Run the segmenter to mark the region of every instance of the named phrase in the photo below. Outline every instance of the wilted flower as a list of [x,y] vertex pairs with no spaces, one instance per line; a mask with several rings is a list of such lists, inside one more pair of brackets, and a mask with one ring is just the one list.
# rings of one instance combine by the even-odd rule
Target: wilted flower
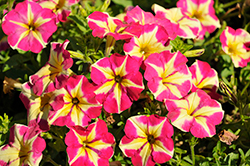
[[96,118],[100,115],[101,111],[102,105],[97,102],[95,98],[95,96],[93,92],[96,88],[91,84],[89,83],[87,78],[85,76],[81,75],[74,75],[69,78],[64,88],[54,91],[54,92],[56,96],[63,95],[63,100],[64,104],[62,108],[58,110],[54,111],[54,112],[50,117],[50,123],[54,125],[63,126],[65,125],[69,127],[72,126],[78,125],[83,126],[87,126],[90,122],[92,118]]
[[215,100],[211,99],[209,95],[205,92],[201,90],[197,90],[196,92],[193,92],[182,99],[176,100],[166,100],[165,103],[167,108],[169,112],[167,116],[171,121],[172,124],[176,127],[185,132],[191,132],[193,136],[200,138],[209,137],[211,137],[216,134],[215,125],[218,125],[221,121],[225,112],[222,109],[221,104]]
[[50,9],[43,9],[39,4],[26,0],[21,2],[16,5],[15,9],[11,10],[3,19],[2,28],[5,34],[8,35],[8,42],[13,49],[20,49],[26,51],[30,50],[35,53],[39,53],[46,45],[49,41],[51,36],[57,29],[55,15]]
[[9,47],[10,49],[10,45],[8,43],[7,36],[4,36],[0,41],[0,51],[4,51],[8,49]]
[[187,58],[182,54],[179,51],[175,53],[171,53],[170,51],[165,51],[159,54],[158,53],[150,55],[146,61],[145,60],[146,69],[144,75],[145,78],[148,82],[148,87],[153,94],[157,100],[162,101],[165,99],[177,99],[181,98],[186,95],[190,91],[191,87],[191,74],[186,64],[187,60]]
[[222,44],[222,48],[224,52],[230,56],[235,67],[243,67],[247,66],[247,63],[250,62],[250,34],[246,31],[243,29],[239,29],[235,30],[230,27],[227,26],[225,30],[222,33],[220,37],[220,40]]
[[140,64],[135,60],[128,55],[125,56],[117,54],[112,54],[110,58],[106,57],[106,58],[101,59],[91,66],[91,77],[94,83],[98,85],[98,89],[93,92],[97,95],[97,99],[103,104],[106,111],[110,113],[120,113],[125,110],[129,108],[134,100],[138,100],[141,92],[144,88],[142,75],[139,71]]
[[70,56],[70,53],[66,50],[65,49],[67,45],[70,42],[66,39],[63,44],[55,42],[51,43],[51,48],[49,60],[38,72],[31,76],[30,77],[30,84],[32,85],[32,89],[35,94],[39,96],[43,94],[44,92],[46,93],[56,90],[54,89],[59,89],[63,87],[66,83],[69,76],[73,72],[69,69],[73,64],[73,60]]
[[173,154],[174,146],[173,140],[171,138],[173,134],[173,128],[166,117],[160,117],[157,115],[150,115],[149,117],[144,115],[134,116],[129,118],[126,123],[124,130],[126,135],[121,139],[119,146],[125,155],[132,158],[132,164],[138,166],[146,166],[155,165],[155,163],[164,163],[172,158]]
[[71,127],[69,132],[66,134],[65,141],[65,142],[68,147],[66,148],[69,160],[69,165],[74,166],[84,165],[95,166],[109,166],[109,160],[112,156],[114,152],[113,151],[112,145],[115,144],[115,140],[113,134],[109,133],[106,124],[103,120],[98,119],[95,123],[91,124],[86,128],[81,127],[83,126],[75,126]]
[[24,125],[18,124],[13,125],[10,129],[9,143],[0,147],[0,165],[3,166],[26,166],[30,165],[34,166],[38,166],[42,158],[42,152],[45,148],[46,145],[45,140],[40,137],[39,134],[40,131],[37,131],[35,127],[28,127]]

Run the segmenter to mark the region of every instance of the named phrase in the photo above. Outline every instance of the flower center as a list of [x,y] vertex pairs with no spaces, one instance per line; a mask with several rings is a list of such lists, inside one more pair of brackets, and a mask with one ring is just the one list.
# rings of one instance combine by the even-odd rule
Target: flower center
[[36,28],[34,24],[32,22],[29,26],[29,30],[32,31],[34,31]]
[[40,109],[42,112],[48,104],[49,106],[49,102],[51,98],[51,97],[50,93],[46,93],[48,94],[44,94],[41,98],[41,101],[40,106],[41,104]]
[[28,158],[29,154],[29,147],[27,147],[23,145],[21,145],[21,148],[19,152],[19,156],[21,159],[22,160],[26,160]]
[[65,4],[65,0],[59,0],[58,4],[56,6],[56,11],[63,8],[64,4]]
[[198,11],[196,11],[193,15],[192,17],[198,19],[198,20],[202,19],[202,13]]
[[75,105],[77,105],[79,102],[78,98],[76,97],[72,99],[72,103]]
[[123,78],[119,75],[118,75],[114,77],[116,78],[114,80],[116,81],[114,82],[121,83],[122,79]]
[[153,144],[155,141],[155,139],[153,135],[149,135],[148,134],[147,139],[150,144]]

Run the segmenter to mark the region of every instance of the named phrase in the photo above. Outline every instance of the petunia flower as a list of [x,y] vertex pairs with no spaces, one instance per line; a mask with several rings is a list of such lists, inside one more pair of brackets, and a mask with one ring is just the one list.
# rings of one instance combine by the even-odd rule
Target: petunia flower
[[159,54],[158,53],[150,55],[146,61],[145,60],[146,69],[144,75],[145,78],[148,82],[148,87],[153,94],[157,100],[162,101],[165,99],[178,99],[183,97],[188,94],[191,88],[191,74],[186,64],[187,60],[188,61],[186,57],[178,51],[179,52],[172,53],[169,51],[165,51]]
[[64,104],[63,99],[63,95],[61,94],[57,96],[52,92],[46,93],[41,96],[39,96],[35,95],[29,82],[22,84],[22,91],[19,96],[27,110],[27,121],[29,126],[33,126],[38,125],[41,130],[45,131],[49,130],[49,126],[52,124],[49,121],[49,117],[51,113],[51,111],[55,111],[58,110],[63,107]]
[[56,97],[62,94],[63,94],[63,98],[64,104],[62,108],[58,110],[54,111],[54,113],[50,116],[49,120],[52,125],[64,126],[65,125],[69,127],[72,126],[78,125],[82,126],[86,126],[90,123],[92,118],[96,118],[100,115],[102,107],[102,105],[95,99],[95,95],[92,91],[96,89],[95,88],[92,84],[88,82],[88,80],[85,76],[81,75],[73,75],[68,79],[67,83],[64,88],[54,91]]
[[79,0],[42,0],[38,1],[36,0],[32,0],[35,2],[39,3],[43,8],[47,8],[53,10],[53,11],[57,16],[57,23],[61,21],[62,22],[68,21],[67,20],[67,18],[71,12],[71,11],[70,7],[75,4],[79,2]]
[[132,23],[139,23],[141,25],[150,24],[155,23],[155,18],[153,14],[152,13],[143,11],[138,5],[136,6],[132,9],[133,10],[127,11],[126,16],[125,15],[124,21],[131,24]]
[[35,166],[39,166],[39,164],[42,158],[42,152],[45,148],[46,144],[44,139],[42,139],[39,135],[39,131],[33,130],[36,128],[32,127],[28,127],[24,125],[18,124],[16,124],[10,128],[10,132],[9,143],[0,147],[0,165],[3,166],[26,166],[30,165]]
[[109,16],[109,14],[104,12],[95,11],[87,17],[89,27],[93,30],[92,33],[94,37],[97,37],[102,38],[108,36],[113,36],[115,40],[119,40],[128,39],[134,36],[139,36],[140,34],[140,26],[138,26],[135,24],[130,24],[132,25],[125,24],[120,20],[118,18]]
[[221,104],[215,100],[211,99],[209,95],[205,92],[201,90],[197,90],[196,92],[193,92],[182,99],[176,100],[166,100],[165,103],[167,108],[169,112],[167,116],[171,121],[172,125],[173,125],[181,130],[185,132],[191,132],[193,136],[200,138],[209,137],[211,137],[216,134],[215,124],[216,125],[218,125],[221,121],[225,112],[222,109]]
[[250,34],[246,31],[243,29],[237,29],[235,30],[230,27],[227,26],[225,30],[222,33],[220,37],[220,40],[222,44],[222,48],[224,52],[230,56],[235,67],[243,67],[247,66],[247,63],[250,62]]
[[219,85],[218,75],[216,71],[217,70],[212,69],[208,63],[198,60],[196,60],[189,68],[189,69],[192,74],[192,87],[191,91],[194,92],[198,89],[204,90],[204,91],[210,95],[210,97],[217,100],[218,99],[221,97],[217,92]]
[[133,101],[138,100],[141,92],[144,88],[142,75],[139,71],[140,64],[135,60],[128,55],[125,56],[117,54],[112,54],[110,58],[106,57],[106,58],[101,59],[91,66],[91,77],[93,81],[98,87],[94,92],[97,96],[98,101],[102,102],[105,110],[110,113],[120,113],[127,109],[131,106]]
[[202,30],[200,33],[200,38],[204,38],[202,37],[204,36],[206,31],[208,31],[210,33],[214,32],[216,28],[220,28],[221,26],[219,20],[215,14],[215,11],[213,7],[214,1],[215,0],[179,0],[177,3],[177,7],[180,8],[181,8],[182,12],[191,18],[195,18],[199,20],[201,22],[202,26]]
[[115,44],[116,40],[122,40],[131,38],[134,36],[139,36],[141,31],[140,25],[136,24],[125,24],[120,20],[119,19],[114,17],[110,17],[108,13],[103,12],[95,11],[87,17],[89,27],[93,30],[92,33],[94,37],[97,37],[102,38],[107,37],[107,39],[105,51],[105,56],[107,56],[108,57]]
[[51,48],[49,60],[38,72],[31,76],[30,77],[30,81],[34,93],[39,96],[43,94],[43,93],[47,93],[56,90],[54,89],[59,89],[63,87],[66,83],[69,76],[73,72],[69,69],[73,64],[73,60],[70,56],[70,53],[66,50],[65,49],[69,41],[65,39],[64,43],[57,43],[55,42],[51,43]]
[[173,155],[174,145],[173,141],[171,138],[174,132],[173,128],[166,117],[161,117],[157,115],[150,115],[149,117],[144,115],[134,116],[129,118],[126,123],[124,130],[126,135],[121,139],[119,146],[125,155],[132,158],[132,164],[138,166],[146,166],[155,165],[155,163],[164,163],[171,159]]
[[[149,56],[150,55],[154,53],[159,53],[166,50],[170,50],[171,49],[171,45],[169,45],[169,41],[168,35],[164,28],[161,26],[154,24],[151,25],[147,24],[143,26],[142,27],[142,32],[140,36],[141,37],[134,37],[129,40],[129,42],[125,43],[123,48],[125,53],[137,59],[141,62],[144,60],[146,60]],[[146,68],[142,66],[144,70]]]
[[39,4],[26,0],[21,2],[16,5],[15,9],[11,10],[3,19],[2,28],[5,34],[8,35],[8,42],[13,49],[20,49],[26,51],[30,50],[35,53],[39,53],[46,45],[49,41],[52,35],[57,29],[55,15],[50,9],[43,9]]
[[114,152],[112,146],[115,142],[114,136],[110,133],[108,131],[106,124],[103,120],[98,119],[97,122],[91,124],[86,128],[81,127],[83,126],[75,126],[71,127],[69,132],[66,134],[65,141],[67,148],[66,150],[68,155],[69,161],[69,165],[74,166],[84,165],[93,166],[109,166],[109,160],[112,156]]
[[137,6],[132,9],[132,10],[127,12],[125,18],[124,16],[124,21],[125,21],[130,24],[138,23],[141,25],[151,24],[155,24],[167,27],[165,29],[170,39],[174,39],[176,36],[176,27],[172,25],[168,19],[164,18],[160,18],[156,17],[150,12],[146,12],[142,10],[139,6]]
[[[166,9],[156,4],[155,3],[152,7],[154,12],[156,13],[156,15],[155,17],[161,20],[162,19],[166,19],[170,20],[171,24],[173,25],[169,25],[176,28],[174,30],[176,34],[177,35],[183,38],[196,38],[201,30],[201,24],[199,20],[194,18],[189,18],[189,17],[184,15],[181,10],[180,8],[174,8]],[[164,26],[164,23],[162,26],[167,30],[169,29],[169,26]]]

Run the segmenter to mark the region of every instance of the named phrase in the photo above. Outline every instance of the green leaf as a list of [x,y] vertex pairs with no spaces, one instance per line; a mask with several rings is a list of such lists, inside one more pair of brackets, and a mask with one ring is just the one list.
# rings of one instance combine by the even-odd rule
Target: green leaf
[[6,134],[8,133],[9,129],[9,125],[11,120],[5,112],[3,116],[4,117],[0,116],[0,146],[4,144],[6,140],[7,136]]
[[121,0],[123,1],[119,0],[113,0],[111,1],[118,5],[122,5],[123,7],[132,6],[133,6],[133,1],[131,0]]
[[71,51],[69,51],[69,52],[71,56],[71,58],[74,58],[79,59],[86,63],[93,63],[93,61],[91,60],[92,59],[87,56],[79,52]]
[[74,21],[79,29],[84,33],[82,34],[86,34],[90,29],[88,27],[87,20],[85,18],[81,17],[78,15],[71,15],[67,17],[68,19]]
[[174,53],[175,52],[179,51],[183,54],[187,51],[191,49],[193,46],[194,45],[190,45],[185,43],[178,37],[177,36],[174,40],[170,41],[171,46],[172,45]]

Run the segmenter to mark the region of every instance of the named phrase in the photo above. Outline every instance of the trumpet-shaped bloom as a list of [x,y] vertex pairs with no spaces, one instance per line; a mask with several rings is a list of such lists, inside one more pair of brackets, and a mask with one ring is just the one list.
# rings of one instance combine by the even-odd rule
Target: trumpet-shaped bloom
[[46,45],[49,41],[51,36],[57,29],[55,15],[50,9],[43,9],[39,4],[25,0],[25,1],[17,4],[15,8],[8,13],[4,18],[2,26],[4,33],[8,35],[8,41],[10,45],[13,49],[20,49],[26,51],[30,50],[35,53],[39,53]]
[[87,78],[85,76],[81,75],[74,75],[69,78],[64,88],[57,90],[54,92],[56,96],[63,94],[63,98],[64,104],[62,108],[54,112],[50,117],[50,123],[53,125],[63,126],[65,125],[69,127],[72,126],[78,125],[83,126],[87,126],[90,122],[92,118],[96,118],[100,115],[101,111],[102,105],[97,102],[94,95],[93,90],[96,88],[91,84],[89,83]]
[[211,98],[215,99],[219,99],[220,97],[221,96],[217,93],[216,93],[219,86],[218,74],[217,73],[214,69],[212,69],[208,63],[202,61],[196,60],[189,68],[189,69],[192,74],[192,87],[191,91],[194,92],[198,89],[202,89],[203,90],[210,95]]
[[[190,18],[187,16],[183,15],[181,9],[179,8],[174,8],[166,9],[156,4],[155,3],[152,7],[154,12],[156,13],[156,16],[154,17],[161,19],[168,19],[173,24],[172,26],[177,28],[174,29],[176,34],[177,35],[183,38],[196,38],[201,30],[201,25],[199,20],[198,19]],[[166,28],[166,31],[170,27],[162,26]]]
[[183,12],[184,13],[191,18],[195,18],[199,20],[201,22],[202,26],[202,30],[200,33],[200,38],[201,36],[202,38],[207,30],[210,34],[211,33],[217,28],[220,28],[220,24],[219,20],[215,14],[215,11],[213,7],[214,1],[212,0],[179,0],[177,3],[177,7],[181,8],[181,9]]
[[44,95],[40,96],[35,95],[29,82],[22,84],[22,91],[20,95],[20,99],[21,99],[24,105],[27,110],[28,118],[27,117],[28,124],[29,126],[33,126],[38,125],[41,130],[45,131],[49,130],[49,124],[50,126],[49,119],[49,115],[52,113],[49,111],[55,111],[63,107],[64,102],[63,101],[63,96],[62,94],[57,96],[52,92],[43,94]]
[[133,37],[134,35],[139,36],[140,34],[141,29],[139,25],[135,24],[127,25],[122,23],[122,21],[117,18],[113,17],[110,17],[108,13],[96,11],[91,14],[87,17],[89,27],[93,30],[92,33],[94,37],[97,37],[102,38],[108,36],[106,35],[112,36],[116,39],[115,40],[127,39]]
[[123,19],[128,23],[139,23],[141,25],[150,24],[155,23],[155,19],[153,14],[152,13],[143,11],[139,6],[137,6],[132,9],[133,10],[127,11],[125,18]]
[[166,100],[165,103],[167,108],[169,112],[167,116],[171,121],[174,126],[185,132],[191,132],[193,136],[200,138],[209,137],[211,137],[216,134],[215,124],[216,125],[218,125],[221,121],[223,117],[224,113],[220,104],[220,103],[215,100],[211,99],[209,95],[205,92],[201,90],[197,90],[196,92],[193,92],[182,99],[176,100]]
[[[151,54],[155,53],[159,53],[165,50],[170,50],[171,46],[169,45],[169,41],[170,41],[167,33],[163,27],[155,24],[151,25],[147,24],[143,26],[142,27],[142,32],[140,36],[141,37],[135,37],[131,38],[129,42],[124,44],[123,48],[125,53],[139,60],[140,62],[148,58]],[[145,67],[142,66],[144,70]]]
[[94,93],[97,94],[97,99],[103,104],[106,111],[110,113],[119,113],[127,109],[132,105],[132,101],[138,100],[141,92],[144,88],[142,75],[139,71],[139,63],[128,55],[125,56],[117,54],[112,54],[110,58],[106,57],[106,58],[101,59],[91,66],[91,77],[94,83],[98,85],[98,89],[95,90]]
[[[71,11],[70,7],[75,4],[79,2],[79,0],[41,0],[38,2],[43,8],[47,8],[53,10],[53,11],[57,16],[57,22],[61,21],[62,22],[68,21],[67,20],[67,18],[71,12]],[[32,0],[36,2],[38,1],[36,0]]]
[[225,30],[222,33],[220,37],[220,40],[222,44],[222,48],[224,52],[230,56],[235,67],[243,67],[247,66],[247,63],[250,62],[250,34],[246,31],[242,29],[239,29],[235,30],[230,27],[227,26]]
[[145,62],[146,68],[144,75],[145,78],[148,82],[148,87],[154,95],[157,100],[162,101],[165,99],[177,99],[181,98],[186,95],[190,91],[191,87],[191,74],[186,64],[187,60],[187,58],[182,54],[180,52],[172,53],[169,51],[165,51],[159,54],[151,54]]
[[46,144],[44,140],[39,135],[35,129],[34,131],[34,127],[28,127],[24,125],[18,124],[16,124],[10,128],[10,131],[9,144],[1,146],[0,149],[0,165],[3,166],[26,166],[30,165],[35,166],[39,166],[39,164],[42,158],[42,152],[45,148]]
[[98,121],[89,125],[88,128],[84,128],[81,126],[76,126],[72,127],[68,133],[67,133],[65,138],[65,142],[68,147],[67,148],[67,152],[69,160],[69,165],[74,166],[84,165],[93,166],[109,166],[109,160],[112,156],[113,154],[113,150],[112,145],[116,143],[115,142],[114,136],[110,133],[108,131],[106,124],[103,120],[98,119]]
[[67,45],[69,42],[67,39],[63,44],[54,42],[51,44],[51,48],[49,61],[45,64],[45,66],[41,68],[38,72],[31,76],[30,77],[30,81],[34,93],[39,96],[43,94],[44,92],[46,93],[56,90],[54,89],[59,89],[63,87],[66,83],[69,76],[72,72],[69,68],[73,65],[73,61],[70,57],[70,53],[66,50],[65,49]]
[[140,166],[148,166],[155,165],[155,163],[164,163],[172,158],[173,154],[174,146],[173,140],[171,138],[173,134],[173,128],[166,117],[160,117],[157,115],[150,115],[149,117],[144,115],[134,116],[129,118],[126,123],[124,130],[126,135],[121,139],[119,146],[125,155],[132,158],[133,165]]

